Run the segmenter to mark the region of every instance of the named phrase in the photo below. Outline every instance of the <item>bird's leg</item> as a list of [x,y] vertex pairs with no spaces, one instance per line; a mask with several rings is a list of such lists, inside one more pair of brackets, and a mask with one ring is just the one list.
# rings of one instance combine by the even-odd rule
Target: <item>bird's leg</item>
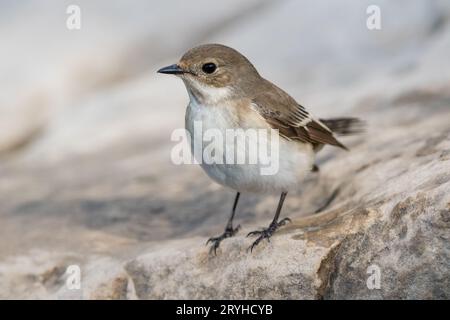
[[213,237],[207,240],[207,244],[211,242],[211,244],[210,253],[214,252],[216,255],[216,251],[219,246],[221,241],[227,238],[234,236],[240,228],[239,224],[236,228],[233,228],[233,224],[232,224],[240,194],[241,193],[237,192],[234,202],[231,215],[227,223],[225,230],[223,234],[217,237]]
[[261,240],[266,239],[269,241],[270,238],[277,229],[282,226],[291,221],[289,218],[285,218],[280,221],[278,221],[283,204],[287,194],[287,192],[283,192],[281,195],[275,215],[271,223],[268,228],[256,231],[250,232],[247,236],[259,235],[258,236],[258,237],[249,248],[251,252],[255,246],[259,244]]

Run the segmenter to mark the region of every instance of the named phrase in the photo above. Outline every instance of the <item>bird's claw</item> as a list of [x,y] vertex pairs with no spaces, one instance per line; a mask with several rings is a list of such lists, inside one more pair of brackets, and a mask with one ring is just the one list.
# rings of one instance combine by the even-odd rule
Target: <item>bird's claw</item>
[[221,241],[227,238],[232,237],[239,231],[240,227],[240,225],[239,224],[236,228],[228,227],[225,230],[223,234],[217,237],[212,237],[207,240],[206,245],[207,245],[211,242],[210,253],[211,255],[214,251],[214,255],[216,255],[217,248],[220,246]]
[[282,219],[279,223],[278,221],[278,227],[280,227],[286,225],[286,223],[291,223],[292,221],[291,219],[287,217],[287,218]]
[[248,237],[261,234],[261,232],[262,234],[264,230],[255,230],[257,231],[253,231],[249,233],[248,233],[246,237]]
[[286,223],[291,222],[291,218],[285,218],[278,222],[272,222],[268,228],[266,229],[254,231],[250,232],[247,236],[259,235],[259,236],[252,244],[248,249],[251,253],[253,251],[254,247],[258,245],[263,239],[267,239],[268,242],[270,242],[270,238],[276,230],[280,227],[285,225]]

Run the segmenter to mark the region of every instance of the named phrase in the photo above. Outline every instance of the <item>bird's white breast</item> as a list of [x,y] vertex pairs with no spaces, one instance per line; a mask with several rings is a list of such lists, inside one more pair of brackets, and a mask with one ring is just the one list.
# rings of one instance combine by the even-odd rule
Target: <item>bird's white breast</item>
[[[260,163],[254,164],[239,164],[219,163],[208,164],[202,161],[201,165],[209,177],[220,184],[241,192],[255,192],[259,193],[288,191],[298,188],[303,178],[311,169],[314,159],[314,153],[310,145],[279,138],[279,149],[276,155],[271,155],[278,157],[278,169],[274,175],[261,175],[261,169],[264,165]],[[206,130],[211,129],[219,130],[225,138],[227,129],[258,129],[269,130],[269,127],[261,117],[255,113],[248,116],[239,117],[234,105],[225,103],[209,106],[200,104],[192,97],[186,112],[186,128],[191,136],[191,149],[194,153],[194,144],[205,147],[210,143],[204,141],[202,135],[194,133],[194,123],[201,123],[204,135]],[[236,148],[235,141],[225,141],[220,153],[224,155],[231,150],[237,152],[245,152],[246,159],[251,157],[252,148]],[[260,138],[254,139],[250,136],[246,145],[257,144],[259,148],[263,143],[268,144],[268,141]],[[269,151],[270,146],[266,146]]]

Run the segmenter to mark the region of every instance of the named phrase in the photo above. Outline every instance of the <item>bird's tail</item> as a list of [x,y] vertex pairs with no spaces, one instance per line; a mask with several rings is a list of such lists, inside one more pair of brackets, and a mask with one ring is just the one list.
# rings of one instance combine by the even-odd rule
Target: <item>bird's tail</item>
[[332,119],[319,119],[324,124],[334,133],[338,135],[351,135],[358,134],[364,132],[365,128],[365,122],[357,118],[336,118]]

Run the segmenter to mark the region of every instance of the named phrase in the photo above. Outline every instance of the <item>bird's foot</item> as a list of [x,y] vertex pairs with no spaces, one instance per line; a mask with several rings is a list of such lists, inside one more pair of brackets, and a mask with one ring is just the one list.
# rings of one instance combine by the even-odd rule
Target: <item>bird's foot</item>
[[207,240],[206,245],[210,244],[211,242],[210,253],[214,253],[216,255],[217,248],[220,246],[221,241],[227,238],[232,237],[239,231],[240,227],[240,225],[233,229],[230,225],[225,230],[223,234],[217,237],[212,237]]
[[258,237],[248,249],[252,252],[252,251],[256,245],[257,246],[263,239],[267,239],[270,243],[270,238],[279,227],[284,226],[287,222],[291,222],[291,218],[285,218],[278,222],[274,221],[270,224],[268,228],[260,230],[250,232],[246,237],[258,235]]

